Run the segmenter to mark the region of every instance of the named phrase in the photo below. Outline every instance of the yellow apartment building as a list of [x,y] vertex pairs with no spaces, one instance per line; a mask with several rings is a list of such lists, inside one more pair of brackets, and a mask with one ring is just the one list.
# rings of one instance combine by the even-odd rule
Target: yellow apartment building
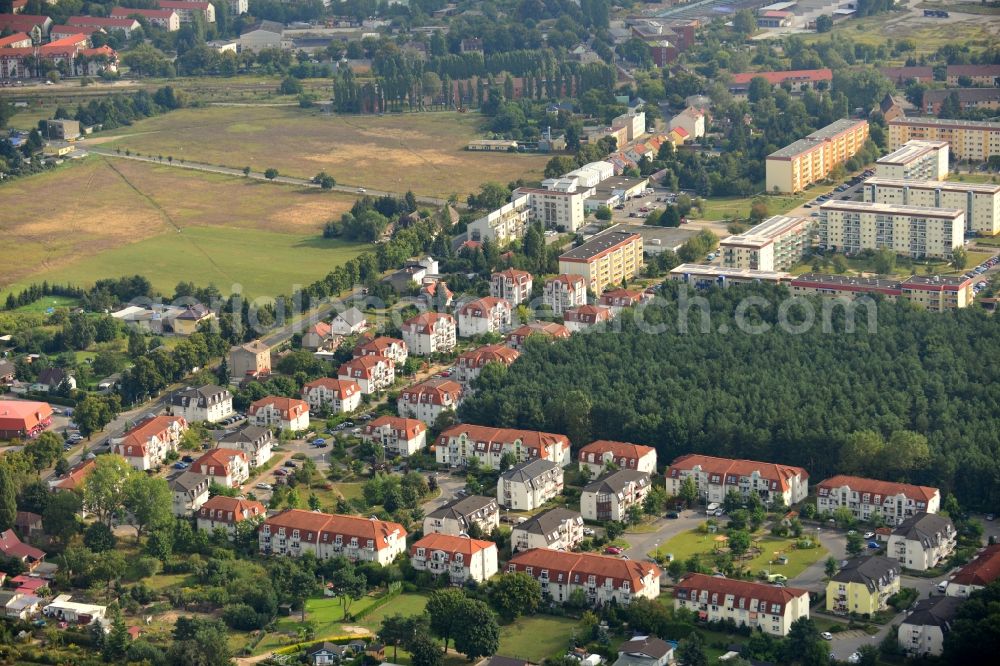
[[570,250],[559,257],[559,270],[560,274],[581,275],[586,280],[588,288],[595,294],[599,294],[609,287],[619,286],[622,281],[636,277],[643,268],[643,243],[641,235],[628,231],[618,225],[596,236],[582,245]]
[[834,167],[844,163],[858,152],[863,147],[869,136],[869,128],[867,120],[841,119],[767,156],[766,161],[766,188],[768,192],[795,193],[827,177]]
[[937,141],[948,141],[952,156],[958,160],[986,161],[991,155],[1000,155],[1000,123],[994,122],[929,118],[909,118],[901,117],[889,121],[888,146],[890,150],[895,150],[912,140]]

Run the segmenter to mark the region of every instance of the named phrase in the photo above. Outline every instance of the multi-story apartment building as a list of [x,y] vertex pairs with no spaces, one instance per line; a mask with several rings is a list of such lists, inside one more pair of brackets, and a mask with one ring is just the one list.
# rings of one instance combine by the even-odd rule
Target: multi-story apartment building
[[520,326],[506,335],[506,343],[509,347],[519,352],[523,350],[527,340],[534,336],[552,341],[558,339],[567,339],[572,335],[566,326],[553,322],[534,321]]
[[238,450],[246,454],[251,469],[259,467],[270,460],[275,440],[272,431],[268,428],[248,424],[222,437],[219,441],[220,447]]
[[668,129],[674,129],[679,127],[685,130],[692,139],[696,139],[705,135],[706,131],[706,115],[703,110],[694,108],[689,106],[683,111],[672,118],[669,122]]
[[456,536],[468,535],[470,528],[475,524],[482,534],[491,534],[499,525],[499,507],[496,499],[490,497],[471,495],[452,500],[427,515],[423,523],[423,534],[441,533]]
[[230,538],[234,536],[238,525],[246,520],[263,519],[266,515],[267,511],[263,504],[257,501],[240,498],[234,498],[218,495],[208,500],[196,513],[196,529],[211,532],[217,529],[221,529],[227,532]]
[[608,290],[601,294],[598,300],[599,305],[610,308],[616,317],[623,309],[636,306],[645,301],[649,300],[651,296],[645,292],[639,289],[633,289],[617,288]]
[[172,514],[176,517],[188,517],[195,513],[209,498],[210,478],[190,471],[186,471],[169,481],[169,485],[172,495]]
[[400,366],[405,363],[408,357],[408,349],[405,340],[383,336],[380,336],[367,341],[363,340],[353,349],[353,356],[356,358],[367,356],[380,356],[391,359],[396,366]]
[[895,150],[912,140],[945,141],[949,143],[949,149],[954,160],[986,161],[991,155],[1000,155],[1000,123],[981,121],[942,119],[924,117],[920,118],[900,117],[888,122],[888,149]]
[[366,423],[361,432],[361,439],[377,442],[382,445],[385,452],[388,456],[399,456],[408,457],[425,448],[427,427],[424,422],[416,419],[390,416],[382,416]]
[[899,645],[908,655],[917,657],[930,656],[940,656],[943,652],[944,636],[950,629],[958,608],[962,602],[960,598],[945,596],[936,596],[919,600],[897,629],[897,640]]
[[580,470],[588,469],[593,478],[604,473],[610,463],[621,469],[626,469],[644,472],[652,476],[656,474],[657,458],[656,450],[652,447],[624,442],[605,440],[596,440],[581,448],[578,452],[578,461]]
[[770,271],[745,268],[741,269],[707,264],[684,263],[671,270],[669,275],[671,280],[682,282],[697,288],[709,288],[715,286],[727,287],[731,285],[763,283],[770,284],[780,284],[790,278],[790,274],[782,271]]
[[991,544],[981,551],[969,562],[960,569],[948,582],[946,592],[947,596],[968,598],[975,591],[985,588],[1000,577],[1000,544]]
[[687,454],[674,460],[666,472],[666,490],[669,495],[679,495],[685,478],[693,477],[700,497],[708,503],[722,502],[730,491],[735,491],[745,498],[751,493],[756,493],[765,504],[772,504],[779,496],[786,507],[802,501],[808,496],[808,473],[800,467],[746,460],[721,458],[696,454]]
[[121,7],[116,7],[111,10],[109,18],[132,18],[138,16],[143,18],[153,25],[160,27],[169,32],[180,30],[180,18],[174,10],[166,9],[140,9]]
[[962,86],[966,77],[972,86],[995,87],[1000,86],[1000,64],[988,64],[974,65],[948,65],[946,69],[946,81],[949,86]]
[[242,451],[236,449],[222,448],[217,448],[208,451],[191,464],[191,470],[202,475],[209,477],[211,481],[227,488],[239,487],[248,480],[250,467],[248,456]]
[[686,609],[704,620],[711,621],[731,620],[738,626],[746,626],[774,636],[785,637],[796,620],[809,617],[810,596],[807,590],[712,576],[696,573],[686,575],[676,586],[673,592],[675,609]]
[[661,570],[653,563],[636,559],[630,560],[589,553],[573,553],[544,548],[536,548],[515,554],[508,562],[507,571],[512,572],[525,572],[540,582],[544,596],[558,603],[566,602],[577,589],[583,590],[588,603],[594,606],[603,606],[612,602],[625,606],[634,598],[656,599],[659,595]]
[[876,161],[875,172],[876,177],[881,178],[911,180],[944,180],[949,172],[949,145],[947,141],[911,140]]
[[460,382],[467,384],[471,383],[488,363],[499,363],[509,367],[520,356],[519,352],[503,344],[495,344],[482,346],[468,352],[464,352],[458,356],[455,366],[455,378]]
[[169,453],[176,451],[181,438],[188,426],[187,421],[182,416],[156,416],[145,421],[123,434],[120,439],[112,439],[112,451],[125,458],[134,469],[142,471],[154,469],[162,465]]
[[115,30],[121,30],[126,38],[130,37],[132,31],[142,27],[137,20],[130,18],[114,18],[83,16],[72,16],[66,19],[67,28],[78,27],[99,28],[109,33]]
[[254,378],[271,373],[271,358],[270,347],[258,340],[232,347],[229,353],[229,368],[230,376],[234,381],[239,382],[249,377]]
[[817,509],[820,514],[833,514],[840,506],[850,509],[855,518],[862,521],[868,521],[878,514],[888,525],[896,526],[918,513],[938,513],[941,497],[939,489],[935,488],[842,475],[838,475],[820,482],[817,491]]
[[964,246],[965,212],[957,208],[927,208],[912,206],[901,206],[877,203],[830,200],[821,204],[819,212],[819,247],[852,254],[867,249],[888,249],[895,253],[913,258],[934,257],[950,259],[955,249]]
[[511,533],[511,550],[515,552],[538,548],[546,548],[554,550],[571,551],[583,538],[584,521],[580,513],[561,507],[556,507],[537,514],[514,526]]
[[575,333],[589,329],[596,326],[601,326],[612,320],[614,316],[612,309],[604,306],[584,304],[579,306],[567,309],[564,313],[564,324],[571,333]]
[[447,575],[451,584],[461,586],[470,580],[482,583],[498,572],[498,551],[495,543],[466,537],[434,533],[425,536],[410,547],[410,563],[415,570],[428,572],[434,575]]
[[471,301],[462,306],[458,311],[458,336],[463,337],[473,337],[489,333],[501,333],[511,326],[512,305],[506,300],[490,296]]
[[817,295],[827,297],[853,299],[858,297],[879,295],[891,301],[903,299],[930,310],[939,312],[968,306],[973,303],[975,278],[967,278],[963,276],[912,276],[902,281],[898,280],[807,273],[789,280],[790,289],[794,295]]
[[584,201],[588,194],[588,190],[575,189],[568,191],[551,190],[538,188],[517,188],[512,195],[512,200],[516,202],[520,198],[527,199],[530,222],[543,224],[545,228],[566,232],[576,232],[584,223]]
[[580,499],[580,511],[585,519],[600,521],[627,521],[628,511],[633,505],[641,505],[651,487],[650,477],[647,473],[634,470],[621,469],[607,474],[584,487]]
[[854,613],[860,615],[870,615],[886,609],[888,598],[900,591],[900,578],[901,568],[895,560],[880,556],[863,556],[851,559],[828,581],[826,599],[826,611],[838,613]]
[[468,239],[477,242],[489,240],[502,247],[515,240],[523,238],[526,234],[531,214],[530,201],[528,196],[514,198],[512,202],[506,204],[494,211],[468,224]]
[[355,358],[342,364],[338,370],[338,377],[343,380],[351,380],[357,383],[361,390],[362,394],[372,394],[391,387],[395,380],[395,364],[393,360],[383,356],[373,355],[368,355]]
[[529,272],[511,268],[491,274],[490,296],[503,299],[515,306],[530,300],[532,291],[533,279]]
[[863,187],[864,201],[893,205],[916,206],[932,208],[947,208],[964,210],[966,231],[991,236],[1000,233],[1000,185],[985,183],[946,182],[931,180],[907,180],[876,177],[866,180]]
[[303,400],[278,396],[269,396],[252,402],[247,412],[248,423],[263,427],[275,427],[293,432],[305,431],[309,426],[309,405]]
[[564,485],[564,469],[552,461],[541,459],[533,459],[515,465],[501,474],[497,484],[497,501],[503,507],[517,511],[530,511],[540,507],[560,494]]
[[516,463],[539,458],[552,461],[562,468],[570,462],[570,442],[565,435],[525,430],[498,428],[468,424],[458,424],[445,430],[437,439],[436,456],[437,463],[457,467],[465,466],[471,458],[476,458],[483,469],[499,469],[501,459],[505,453],[513,454]]
[[384,566],[393,562],[398,555],[406,551],[406,531],[401,524],[381,520],[295,509],[288,509],[265,520],[259,531],[259,550],[264,554],[299,556],[307,551],[313,553],[317,559],[344,557],[352,561],[372,561]]
[[407,320],[402,327],[402,336],[409,350],[415,355],[424,356],[436,353],[446,353],[455,349],[457,328],[455,318],[445,313],[426,312]]
[[322,378],[303,384],[302,399],[308,403],[311,411],[318,412],[327,410],[335,414],[342,414],[352,412],[360,406],[362,398],[362,392],[360,386],[353,380],[347,379]]
[[990,88],[962,88],[925,90],[922,101],[924,112],[930,115],[940,114],[942,106],[949,100],[954,100],[960,110],[965,111],[977,109],[1000,110],[1000,88],[992,87]]
[[921,571],[925,571],[935,567],[951,554],[955,546],[956,532],[951,520],[946,517],[927,513],[917,513],[904,521],[893,531],[889,538],[886,552],[887,556],[897,559],[904,568]]
[[723,266],[734,268],[773,271],[786,269],[801,260],[810,245],[810,233],[813,226],[810,218],[779,215],[770,218],[743,233],[727,237],[720,242],[720,247]]
[[751,81],[756,78],[762,78],[774,87],[781,85],[788,84],[793,92],[800,92],[810,88],[814,88],[821,83],[829,84],[833,77],[832,69],[826,68],[820,69],[802,70],[774,71],[742,72],[733,75],[730,90],[734,95],[742,95],[748,92]]
[[766,191],[771,192],[795,193],[826,178],[835,167],[844,163],[862,149],[869,136],[869,128],[867,120],[841,119],[767,156],[766,161]]
[[397,400],[397,413],[403,416],[419,419],[427,423],[433,423],[442,412],[448,411],[455,412],[462,401],[462,386],[455,380],[444,378],[432,378],[405,388],[401,391]]
[[603,232],[581,245],[566,252],[559,257],[559,271],[563,274],[571,274],[583,276],[589,289],[596,294],[601,294],[607,287],[620,285],[622,281],[634,278],[640,273],[643,267],[643,243],[641,235],[625,230],[618,225]]
[[188,423],[207,422],[217,422],[233,414],[232,395],[227,389],[212,385],[206,385],[199,388],[186,388],[171,395],[169,405],[170,412],[174,415],[183,417]]
[[580,275],[561,274],[546,281],[543,290],[543,304],[550,307],[555,316],[562,316],[567,309],[587,304],[587,289],[585,279]]
[[189,23],[195,20],[196,15],[201,17],[205,23],[215,23],[215,6],[208,2],[201,2],[194,0],[157,0],[157,4],[161,10],[171,10],[177,13],[179,20],[181,24]]

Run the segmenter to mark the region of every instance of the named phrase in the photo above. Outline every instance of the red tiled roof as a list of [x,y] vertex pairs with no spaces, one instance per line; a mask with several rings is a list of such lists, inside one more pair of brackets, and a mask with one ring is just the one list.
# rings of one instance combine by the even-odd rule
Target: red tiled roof
[[459,553],[468,556],[492,548],[496,549],[496,544],[490,541],[473,539],[468,537],[455,536],[441,533],[433,533],[425,536],[410,546],[410,555],[415,556],[418,548],[423,548],[427,550],[437,550],[446,552],[452,555]]
[[213,476],[226,476],[230,471],[232,460],[236,458],[240,458],[245,462],[249,461],[246,454],[240,450],[221,448],[217,448],[208,451],[195,461],[192,466],[197,472],[209,474],[205,472],[201,472],[203,466],[212,468],[213,467],[221,473],[210,474]]
[[81,487],[84,480],[96,467],[95,459],[83,461],[74,466],[66,475],[55,484],[55,487],[61,490],[74,490]]
[[248,413],[252,415],[265,408],[270,407],[280,411],[282,420],[291,420],[305,413],[309,413],[309,405],[304,401],[299,399],[276,396],[268,396],[252,403],[249,408]]
[[575,274],[560,274],[546,281],[546,285],[557,283],[570,287],[574,287],[585,282],[583,276]]
[[314,544],[321,542],[323,534],[330,535],[325,542],[332,543],[336,534],[348,537],[357,537],[360,541],[370,539],[374,541],[377,551],[387,546],[387,538],[395,531],[398,539],[405,539],[408,532],[398,523],[349,516],[307,511],[298,509],[289,509],[265,520],[265,524],[274,535],[279,527],[284,527],[287,531],[299,529],[301,541]]
[[198,511],[198,518],[209,519],[218,522],[226,522],[232,524],[241,522],[249,517],[266,515],[266,509],[262,503],[244,498],[233,498],[220,495],[216,495],[207,500]]
[[109,45],[104,45],[96,48],[84,49],[80,51],[79,55],[88,57],[92,57],[101,55],[105,55],[111,58],[117,57],[117,53]]
[[632,290],[617,288],[603,293],[600,297],[600,303],[605,306],[620,305],[624,304],[633,305],[641,301],[644,293],[640,290]]
[[[116,447],[122,456],[143,457],[146,453],[148,444],[153,437],[163,439],[166,432],[176,423],[183,429],[187,428],[187,423],[183,417],[177,416],[156,416],[135,427],[124,435],[122,440]],[[125,453],[131,449],[132,449],[133,453]]]
[[609,307],[586,304],[573,308],[567,309],[564,313],[564,321],[587,323],[594,323],[612,319],[612,312]]
[[755,472],[759,473],[761,478],[771,481],[777,481],[783,491],[789,489],[789,480],[799,475],[804,480],[809,478],[808,472],[803,468],[778,464],[738,459],[731,459],[695,454],[687,454],[674,460],[666,472],[667,478],[677,478],[680,470],[688,471],[698,465],[704,472],[722,477],[730,475],[741,477],[749,476]]
[[[510,311],[511,306],[506,300],[494,297],[484,297],[467,303],[459,310],[459,314],[474,316],[482,316],[484,317],[498,305]],[[474,310],[479,310],[481,314],[474,314]]]
[[965,566],[952,578],[951,582],[960,585],[986,586],[1000,577],[1000,544],[994,544],[987,547]]
[[355,356],[368,355],[384,355],[384,352],[396,345],[406,351],[406,344],[404,340],[384,336],[380,336],[369,341],[358,345],[353,352]]
[[[0,431],[29,431],[38,426],[52,416],[52,407],[47,403],[41,402],[14,400],[0,400]],[[20,49],[8,49],[8,51],[18,50]]]
[[427,430],[427,426],[420,420],[386,415],[375,419],[366,424],[364,428],[364,434],[369,435],[378,430],[384,427],[390,428],[396,436],[403,435],[405,439],[410,440]]
[[752,79],[757,77],[761,77],[767,80],[771,85],[777,85],[785,81],[832,81],[832,70],[827,68],[822,69],[756,72],[752,72],[733,74],[732,79],[733,84],[749,84]]
[[132,15],[136,15],[148,18],[162,19],[166,19],[176,12],[171,10],[151,9],[140,9],[121,7],[115,7],[110,13],[110,17],[115,18],[124,18]]
[[27,32],[37,25],[40,26],[51,20],[49,17],[40,15],[14,14],[0,14],[0,29],[8,27],[15,31]]
[[523,340],[534,334],[538,334],[554,338],[569,338],[571,334],[569,330],[564,325],[553,322],[531,322],[531,323],[523,325],[512,331],[508,334],[507,339]]
[[502,277],[517,282],[524,282],[532,279],[532,275],[529,272],[517,269],[510,268],[492,274],[491,278]]
[[133,28],[137,23],[136,19],[126,18],[94,17],[89,16],[75,16],[67,18],[67,25],[72,26],[76,25],[95,26],[105,28]]
[[354,371],[361,371],[361,377],[370,378],[375,367],[382,363],[388,363],[390,367],[394,367],[394,363],[392,359],[379,355],[365,355],[353,359],[342,364],[338,370],[338,376],[358,377]]
[[[772,614],[770,605],[778,604],[781,608],[778,614],[783,614],[785,605],[794,599],[808,594],[807,590],[789,587],[781,587],[765,584],[726,578],[720,578],[703,574],[688,574],[674,588],[674,598],[696,599],[701,590],[708,592],[710,604],[713,594],[719,594],[718,605],[722,606],[740,608],[740,599],[746,599],[746,608],[751,608],[750,600],[764,601],[768,605],[767,611],[761,608],[761,612]],[[730,595],[734,596],[731,604],[727,603],[725,598]]]
[[323,338],[329,336],[332,332],[332,326],[330,323],[322,322],[318,322],[308,329],[307,333],[313,333]]
[[440,313],[427,312],[416,316],[406,321],[403,325],[403,330],[419,334],[427,334],[431,333],[434,326],[441,321],[447,321],[454,325],[455,321],[451,315]]
[[819,489],[830,490],[847,486],[853,491],[880,495],[884,497],[903,494],[906,498],[928,502],[940,493],[937,488],[920,486],[909,484],[877,480],[860,477],[843,475],[838,475],[822,481],[818,486]]
[[209,3],[189,0],[158,0],[158,5],[163,9],[196,9],[206,11]]
[[[565,552],[541,548],[534,548],[514,555],[508,563],[523,573],[527,567],[532,567],[532,576],[538,577],[543,569],[548,570],[549,581],[559,583],[560,574],[564,576],[563,583],[581,584],[586,581],[588,576],[595,575],[597,587],[604,586],[606,579],[611,579],[615,588],[621,587],[622,582],[629,581],[631,591],[638,592],[644,588],[644,579],[650,572],[657,578],[661,573],[659,567],[653,563],[639,560],[629,560],[590,553]],[[573,576],[579,574],[580,581],[574,581]]]
[[474,368],[481,367],[490,362],[499,362],[509,366],[520,356],[519,352],[504,345],[497,344],[495,345],[486,345],[470,351],[462,353],[457,359],[457,363],[465,367],[470,367]]
[[453,292],[448,287],[446,283],[442,281],[435,280],[424,284],[420,290],[430,296],[435,296],[437,293],[439,287],[440,287],[445,298],[450,298],[453,296]]
[[42,560],[45,556],[45,552],[24,543],[19,539],[12,529],[8,529],[0,534],[0,554],[20,560],[27,558],[34,560]]
[[584,461],[584,454],[594,453],[598,458],[609,452],[613,455],[615,459],[625,458],[637,461],[652,452],[655,454],[655,449],[649,446],[617,441],[605,440],[597,440],[581,448],[578,453],[580,461]]
[[442,405],[446,403],[445,396],[450,395],[451,399],[449,404],[455,404],[461,399],[462,386],[454,380],[442,378],[432,378],[422,382],[414,384],[403,389],[400,394],[400,398],[412,403],[428,402],[435,405]]
[[333,378],[321,378],[307,383],[303,387],[303,394],[305,394],[311,389],[322,387],[334,393],[337,397],[341,399],[352,396],[361,390],[358,384],[352,380],[348,380]]
[[17,32],[5,37],[0,37],[0,48],[5,48],[15,43],[26,40],[30,41],[32,39],[25,33],[21,32]]
[[568,438],[564,435],[535,431],[498,428],[469,424],[457,424],[446,429],[438,438],[438,442],[444,446],[451,437],[458,437],[464,434],[480,448],[500,449],[503,444],[508,444],[518,440],[522,442],[523,446],[533,452],[533,457],[548,458],[546,447],[552,445],[558,445],[568,449],[570,445]]

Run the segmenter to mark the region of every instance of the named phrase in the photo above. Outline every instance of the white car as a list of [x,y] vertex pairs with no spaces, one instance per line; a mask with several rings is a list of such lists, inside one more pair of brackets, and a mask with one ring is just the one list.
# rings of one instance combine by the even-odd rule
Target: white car
[[875,537],[875,533],[870,531],[864,534],[864,538],[867,539],[871,539]]
[[583,531],[584,536],[592,536],[596,533],[595,532],[592,528],[584,528]]
[[832,633],[828,632],[823,632],[822,631],[821,636],[824,640],[830,641],[834,638],[833,637]]
[[257,489],[266,490],[272,490],[272,485],[267,483],[262,482],[255,485]]
[[856,664],[860,663],[861,657],[861,653],[856,651],[849,656],[847,660],[848,664]]

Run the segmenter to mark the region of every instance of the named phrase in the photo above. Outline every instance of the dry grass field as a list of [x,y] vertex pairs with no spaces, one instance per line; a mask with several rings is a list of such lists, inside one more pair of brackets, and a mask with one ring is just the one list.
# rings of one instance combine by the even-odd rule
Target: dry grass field
[[40,279],[88,284],[99,278],[132,273],[146,274],[160,290],[170,291],[180,278],[203,284],[212,282],[227,292],[233,283],[242,283],[250,294],[288,293],[290,282],[309,283],[364,247],[321,239],[322,224],[349,209],[354,199],[349,196],[124,160],[91,157],[47,173],[7,183],[0,191],[5,206],[0,228],[9,241],[0,247],[0,288],[15,287]]
[[342,184],[398,192],[412,190],[418,194],[445,198],[454,193],[463,198],[486,181],[541,180],[547,155],[499,153],[477,153],[464,150],[468,140],[480,136],[478,114],[433,113],[375,116],[326,115],[293,107],[227,107],[188,108],[136,123],[130,127],[114,131],[113,136],[96,136],[88,141],[142,153],[234,167],[251,166],[255,171],[274,167],[285,175],[309,178],[324,170]]

